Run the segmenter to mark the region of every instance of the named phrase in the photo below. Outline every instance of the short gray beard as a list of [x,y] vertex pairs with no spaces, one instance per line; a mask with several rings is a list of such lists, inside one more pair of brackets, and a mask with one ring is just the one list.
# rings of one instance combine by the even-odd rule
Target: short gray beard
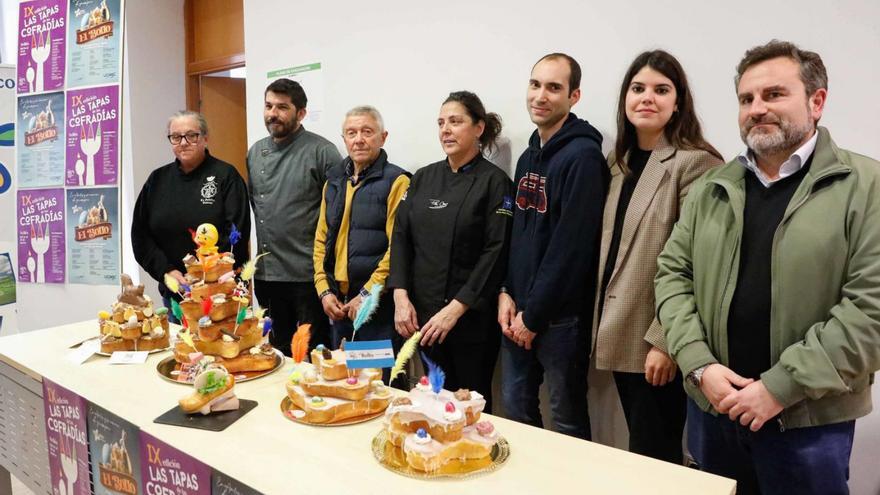
[[810,135],[814,130],[814,125],[810,124],[805,124],[801,126],[794,125],[785,120],[777,120],[778,128],[776,131],[769,133],[752,133],[751,128],[745,129],[741,129],[741,136],[744,142],[752,151],[758,155],[773,155],[791,150],[792,151]]

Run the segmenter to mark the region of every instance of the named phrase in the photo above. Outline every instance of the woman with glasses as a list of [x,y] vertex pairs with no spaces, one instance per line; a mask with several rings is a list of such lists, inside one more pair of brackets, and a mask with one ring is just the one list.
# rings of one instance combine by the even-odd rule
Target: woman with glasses
[[[220,251],[230,251],[229,235],[234,225],[239,230],[241,239],[232,249],[237,266],[248,259],[247,243],[250,235],[250,212],[245,182],[233,166],[212,156],[207,149],[208,131],[206,120],[200,113],[188,111],[174,113],[168,121],[167,136],[176,159],[152,172],[141,189],[135,205],[132,221],[131,238],[134,255],[140,266],[156,280],[165,305],[169,308],[171,298],[180,299],[162,283],[166,274],[184,284],[184,265],[182,259],[196,248],[189,230],[203,223],[212,223],[218,230]],[[170,320],[177,323],[169,311]]]

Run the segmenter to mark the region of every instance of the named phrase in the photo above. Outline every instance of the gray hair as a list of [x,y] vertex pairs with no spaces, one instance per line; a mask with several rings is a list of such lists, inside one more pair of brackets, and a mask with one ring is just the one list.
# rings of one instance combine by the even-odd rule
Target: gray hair
[[379,111],[375,107],[368,105],[360,105],[351,109],[346,113],[345,118],[346,119],[352,116],[368,115],[374,119],[377,123],[379,128],[379,133],[384,132],[384,121]]
[[191,118],[197,121],[202,135],[204,136],[208,136],[208,125],[204,115],[198,112],[187,110],[182,110],[174,113],[168,120],[166,131],[170,133],[170,124],[175,120],[182,118]]
[[741,78],[747,69],[762,62],[779,57],[789,58],[799,64],[800,77],[804,85],[808,98],[819,89],[828,89],[828,78],[825,66],[821,58],[817,53],[801,49],[793,43],[774,39],[765,44],[749,49],[737,66],[737,71],[734,81],[737,88]]

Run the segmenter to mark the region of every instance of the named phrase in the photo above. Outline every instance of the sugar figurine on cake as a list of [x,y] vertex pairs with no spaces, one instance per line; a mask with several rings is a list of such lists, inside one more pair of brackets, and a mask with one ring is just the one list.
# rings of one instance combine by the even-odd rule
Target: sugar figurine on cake
[[[182,295],[182,302],[172,301],[172,310],[181,321],[184,329],[175,345],[175,360],[182,365],[192,364],[189,356],[195,353],[210,356],[230,373],[256,372],[269,370],[276,366],[276,351],[265,339],[271,328],[271,319],[264,316],[262,311],[254,311],[251,304],[249,283],[256,269],[255,259],[247,262],[237,277],[233,269],[235,262],[232,252],[219,252],[216,245],[218,238],[217,229],[211,224],[201,224],[191,233],[197,249],[184,258],[186,284],[182,284],[168,275],[165,280],[166,287]],[[230,235],[230,246],[234,246],[240,239],[240,234],[233,225]]]
[[490,459],[492,449],[500,438],[491,422],[479,420],[486,400],[478,392],[461,389],[455,392],[443,389],[445,374],[435,363],[423,355],[423,361],[428,365],[429,371],[410,392],[407,396],[394,399],[386,411],[384,425],[387,441],[403,453],[401,457],[410,468],[420,472],[435,473],[456,467],[468,462]]
[[235,379],[224,367],[214,364],[210,364],[194,378],[193,384],[194,390],[190,395],[179,400],[179,406],[186,414],[200,414],[205,415],[215,412],[234,410],[239,409],[240,403],[233,390]]
[[120,277],[121,291],[110,311],[100,311],[98,315],[101,338],[101,352],[108,354],[118,351],[149,351],[168,348],[169,344],[167,308],[162,307],[154,309],[152,301],[144,292],[144,285],[134,285],[129,275],[123,273]]
[[349,369],[346,365],[345,353],[342,349],[332,351],[321,344],[311,352],[311,362],[304,362],[307,351],[310,330],[309,325],[302,325],[294,335],[291,346],[293,358],[296,364],[286,385],[288,398],[298,408],[288,413],[297,419],[316,424],[329,424],[379,413],[386,409],[392,398],[392,393],[381,380],[381,371],[377,369]]

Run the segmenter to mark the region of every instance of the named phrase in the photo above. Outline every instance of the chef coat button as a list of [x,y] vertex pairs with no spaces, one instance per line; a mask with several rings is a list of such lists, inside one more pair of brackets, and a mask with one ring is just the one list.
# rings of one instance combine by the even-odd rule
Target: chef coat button
[[264,196],[264,194],[261,193],[260,196],[262,199]]
[[260,222],[262,225],[264,222],[264,220],[261,219]]
[[260,172],[262,173],[260,174],[264,174],[264,170],[262,168]]
[[267,248],[267,244],[265,243],[263,243],[263,247],[264,249]]
[[444,299],[444,303],[448,303],[450,301],[448,299]]

